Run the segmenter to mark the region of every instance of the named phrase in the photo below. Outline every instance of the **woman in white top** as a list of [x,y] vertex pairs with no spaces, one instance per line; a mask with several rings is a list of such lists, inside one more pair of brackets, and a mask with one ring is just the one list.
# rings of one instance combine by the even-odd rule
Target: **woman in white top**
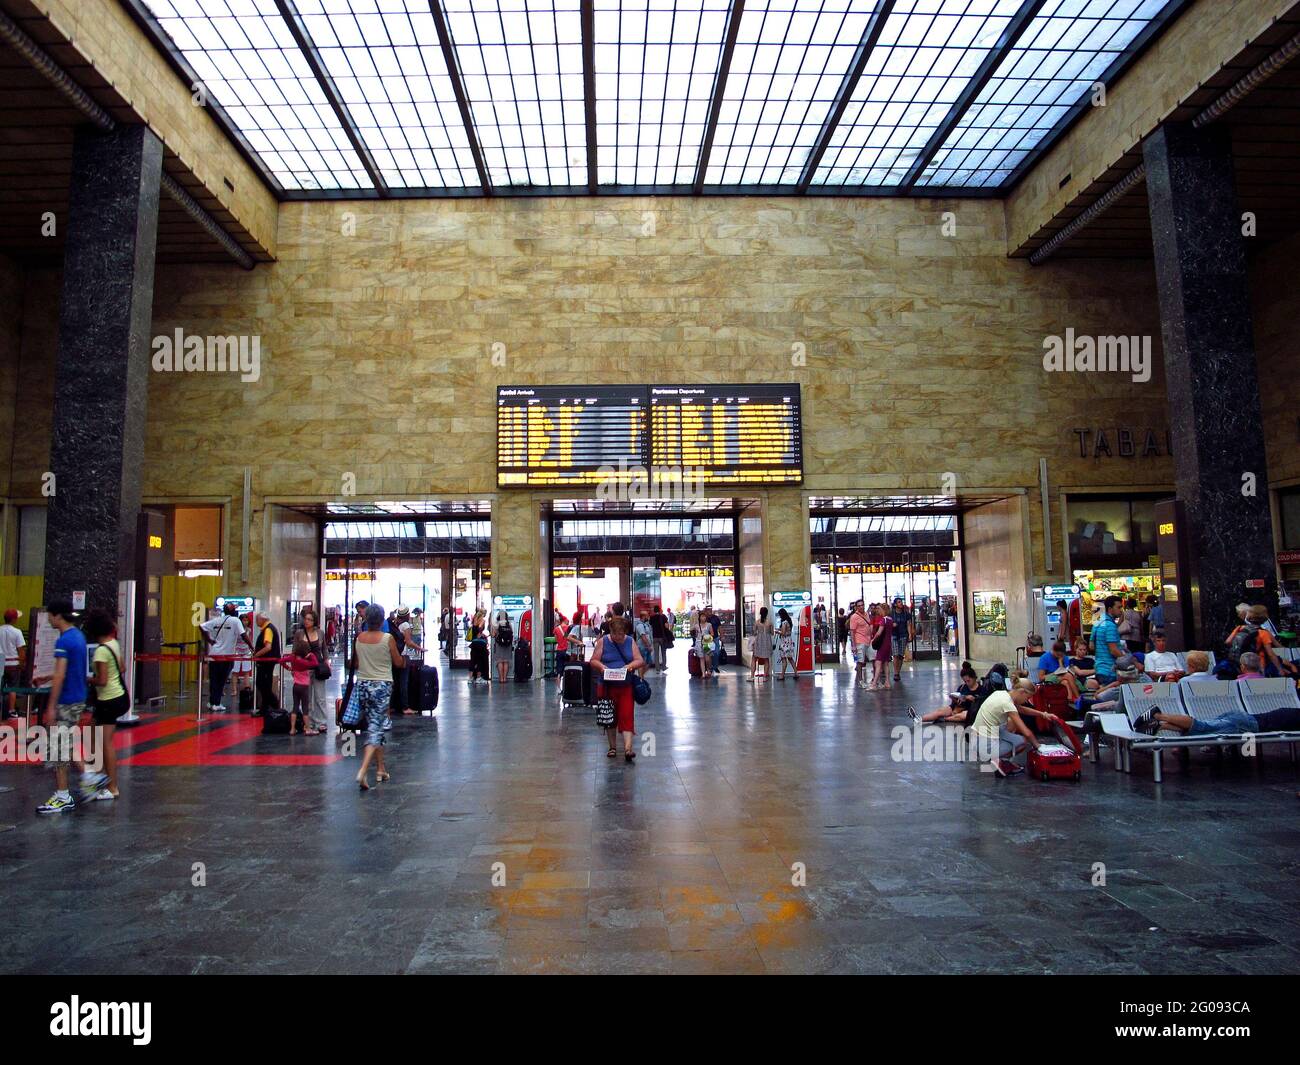
[[353,679],[359,698],[365,726],[364,735],[365,748],[362,763],[356,779],[362,791],[369,790],[367,775],[372,758],[376,760],[377,784],[390,778],[385,768],[383,747],[385,743],[384,727],[391,696],[393,669],[406,666],[390,634],[382,631],[385,617],[383,608],[375,603],[366,607],[365,630],[358,634],[354,642],[352,659]]

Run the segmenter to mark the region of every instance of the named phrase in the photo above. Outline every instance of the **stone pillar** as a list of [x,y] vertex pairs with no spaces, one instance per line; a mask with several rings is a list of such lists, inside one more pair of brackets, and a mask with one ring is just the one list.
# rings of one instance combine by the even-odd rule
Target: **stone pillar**
[[810,589],[811,575],[811,560],[809,514],[806,498],[799,488],[779,488],[768,491],[764,500],[762,516],[762,533],[764,548],[764,593],[769,599],[773,592]]
[[491,589],[493,595],[532,595],[534,599],[534,636],[531,648],[534,660],[534,673],[539,672],[541,641],[549,630],[542,625],[540,610],[545,584],[542,563],[544,549],[541,539],[542,522],[537,498],[530,492],[522,490],[502,491],[494,500],[491,517],[491,562],[492,566]]
[[[1169,419],[1173,443],[1176,491],[1184,506],[1197,648],[1220,648],[1239,601],[1263,602],[1275,611],[1277,595],[1265,452],[1241,218],[1236,199],[1230,139],[1227,129],[1194,130],[1188,125],[1166,124],[1147,139],[1144,149],[1166,372]],[[1263,588],[1247,588],[1247,582],[1263,580]]]
[[88,606],[116,610],[118,581],[133,576],[150,360],[150,339],[162,152],[162,142],[145,126],[130,126],[106,134],[90,128],[78,129],[74,142],[61,297],[51,455],[54,491],[49,508],[45,571],[45,601],[86,589]]

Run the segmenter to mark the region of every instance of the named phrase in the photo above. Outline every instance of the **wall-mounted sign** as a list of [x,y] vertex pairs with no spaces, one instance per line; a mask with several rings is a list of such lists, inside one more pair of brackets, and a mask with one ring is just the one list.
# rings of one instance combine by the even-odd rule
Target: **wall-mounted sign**
[[1080,588],[1077,584],[1061,585],[1050,584],[1042,586],[1042,593],[1044,600],[1054,604],[1057,600],[1075,598],[1080,594]]
[[1130,427],[1107,427],[1103,428],[1075,428],[1071,431],[1076,436],[1079,458],[1147,458],[1173,455],[1170,431],[1148,428],[1138,429]]
[[495,609],[504,609],[508,611],[519,611],[531,609],[534,598],[530,595],[498,595],[493,597],[493,605]]
[[1283,565],[1300,563],[1300,550],[1289,550],[1276,553],[1276,559],[1279,564]]
[[354,581],[374,581],[376,577],[376,571],[372,569],[367,570],[357,569],[350,570],[330,569],[325,571],[325,581],[345,581],[350,579]]
[[1007,632],[1007,624],[1005,594],[1003,589],[993,591],[974,591],[972,595],[975,634],[1005,636]]
[[616,479],[651,478],[691,475],[700,486],[802,482],[801,392],[798,384],[726,385],[544,386],[498,388],[497,429],[499,487],[601,485]]
[[148,546],[152,549],[160,549],[163,545],[163,538],[158,535],[149,535],[148,540]]
[[714,577],[730,577],[734,576],[732,567],[725,566],[699,567],[678,566],[674,567],[661,567],[659,572],[662,577],[685,578],[702,578],[708,576],[710,571]]
[[254,611],[256,607],[256,598],[251,596],[218,596],[214,602],[214,608],[219,611],[224,609],[225,604],[232,603],[236,606],[238,614],[243,615]]
[[774,610],[783,607],[789,610],[799,608],[812,602],[811,591],[800,591],[784,592],[778,591],[771,594],[771,605]]
[[1263,589],[1265,586],[1265,581],[1262,579],[1249,579],[1245,581],[1245,586],[1249,589]]
[[830,575],[833,571],[836,575],[857,574],[896,574],[919,573],[947,573],[950,565],[946,562],[919,562],[907,564],[899,563],[840,563],[818,563],[818,571],[824,575]]

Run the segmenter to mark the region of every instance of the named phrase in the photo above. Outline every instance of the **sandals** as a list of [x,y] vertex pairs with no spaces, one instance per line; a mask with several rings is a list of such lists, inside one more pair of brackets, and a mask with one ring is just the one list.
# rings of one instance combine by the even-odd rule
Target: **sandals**
[[390,778],[390,774],[387,772],[377,773],[376,782],[377,783],[387,782]]
[[629,763],[633,763],[636,757],[635,752],[631,751],[625,751],[624,754],[625,762]]
[[611,746],[607,752],[607,758],[615,758],[617,755],[617,751],[615,747]]
[[359,789],[362,792],[370,790],[370,786],[365,778],[357,778]]

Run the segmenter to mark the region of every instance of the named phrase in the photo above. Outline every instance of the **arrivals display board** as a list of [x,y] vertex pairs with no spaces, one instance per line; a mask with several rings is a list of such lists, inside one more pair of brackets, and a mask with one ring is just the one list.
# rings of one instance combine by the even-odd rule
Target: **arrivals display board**
[[599,472],[602,466],[620,469],[649,466],[650,458],[645,386],[541,386],[498,388],[497,427],[498,449],[498,485],[539,487],[596,484],[606,480],[609,474]]
[[498,486],[548,487],[606,483],[612,475],[624,480],[636,475],[628,470],[677,471],[676,479],[688,474],[698,487],[756,484],[796,484],[802,481],[801,391],[798,384],[754,384],[748,385],[543,386],[498,388]]

